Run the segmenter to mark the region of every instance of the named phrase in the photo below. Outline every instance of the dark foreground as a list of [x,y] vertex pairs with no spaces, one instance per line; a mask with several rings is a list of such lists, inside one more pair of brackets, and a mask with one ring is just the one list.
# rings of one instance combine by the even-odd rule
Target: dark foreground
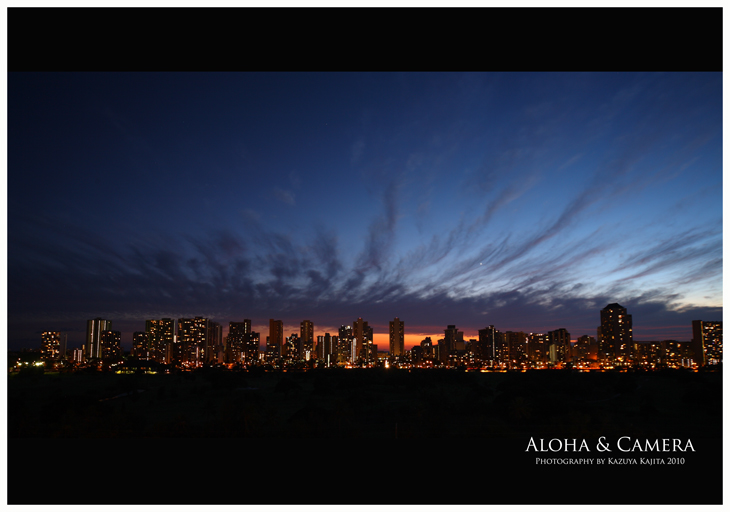
[[[418,504],[435,503],[476,504],[645,503],[659,504],[722,503],[722,374],[673,371],[649,373],[575,373],[560,371],[485,374],[432,370],[414,372],[387,370],[322,370],[304,373],[201,372],[164,375],[65,374],[11,375],[8,382],[8,495],[10,503],[83,503]],[[635,440],[680,439],[683,449],[690,442],[694,452],[619,452],[615,441],[624,436],[623,447],[633,446]],[[531,438],[539,449],[540,440],[577,440],[574,447],[545,453],[529,449]],[[601,437],[613,451],[600,453],[596,447]],[[53,486],[40,484],[39,475],[52,475]]]

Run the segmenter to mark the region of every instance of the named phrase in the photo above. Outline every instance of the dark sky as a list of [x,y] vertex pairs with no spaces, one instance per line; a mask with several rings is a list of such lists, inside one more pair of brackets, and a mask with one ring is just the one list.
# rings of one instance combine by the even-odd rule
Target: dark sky
[[490,323],[501,330],[540,332],[565,327],[575,337],[596,334],[600,308],[617,301],[633,315],[635,340],[691,339],[691,320],[722,320],[722,73],[58,73],[9,72],[8,77],[8,339],[10,348],[39,347],[42,330],[67,331],[71,347],[82,343],[88,318],[103,317],[123,332],[124,346],[149,318],[207,316],[224,325],[250,317],[265,339],[269,318],[284,319],[286,333],[297,331],[300,320],[312,319],[316,335],[363,317],[381,334],[397,315],[410,335],[440,334],[453,323],[470,337]]

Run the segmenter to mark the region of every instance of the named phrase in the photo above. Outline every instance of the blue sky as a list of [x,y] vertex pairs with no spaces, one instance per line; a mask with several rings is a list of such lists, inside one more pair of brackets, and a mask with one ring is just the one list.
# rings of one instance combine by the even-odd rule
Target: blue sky
[[38,346],[43,329],[69,332],[69,344],[82,341],[87,318],[111,318],[127,346],[146,318],[208,316],[224,325],[250,317],[266,337],[269,318],[282,319],[292,332],[302,319],[312,319],[317,334],[362,317],[382,333],[397,315],[412,334],[435,334],[454,323],[470,337],[490,323],[499,329],[539,332],[565,327],[575,337],[595,334],[601,307],[618,301],[633,314],[635,339],[690,339],[692,319],[722,319],[722,73],[145,73],[10,73],[8,77],[8,326],[10,347]]

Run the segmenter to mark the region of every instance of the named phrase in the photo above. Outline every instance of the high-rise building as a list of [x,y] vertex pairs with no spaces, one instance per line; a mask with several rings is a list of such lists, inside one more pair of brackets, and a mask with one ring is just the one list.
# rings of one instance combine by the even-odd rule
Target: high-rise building
[[121,332],[119,331],[106,330],[101,332],[100,338],[101,340],[101,360],[112,360],[122,358],[121,337]]
[[354,334],[353,327],[342,325],[339,329],[338,333],[337,358],[337,362],[344,364],[349,362],[352,363],[357,359],[356,346],[356,340]]
[[315,338],[317,339],[316,344],[316,349],[317,359],[321,360],[324,358],[325,352],[324,336],[323,335],[319,335]]
[[496,362],[499,367],[507,367],[509,362],[509,346],[507,338],[505,332],[496,331],[494,339],[495,339],[495,350]]
[[192,318],[182,318],[178,319],[178,327],[177,342],[182,350],[182,362],[198,366],[206,361],[206,349],[209,349],[210,322],[207,318],[197,317]]
[[389,322],[389,351],[391,357],[401,357],[405,355],[404,344],[404,322],[400,321],[397,316],[394,320]]
[[496,342],[495,338],[497,331],[492,324],[487,328],[478,330],[478,340],[473,349],[474,357],[477,362],[485,363],[489,366],[492,366],[496,360]]
[[164,363],[182,362],[182,346],[175,346],[175,320],[170,318],[156,319],[146,320],[145,325],[145,331],[148,336],[148,340],[149,358],[157,362]]
[[340,346],[339,335],[331,335],[331,345],[332,355],[331,360],[333,364],[339,363],[340,359],[340,352],[339,354]]
[[136,357],[141,360],[150,360],[150,351],[149,334],[145,331],[138,331],[133,333],[132,354],[135,358]]
[[420,343],[421,352],[421,356],[424,360],[433,362],[434,357],[434,352],[433,345],[432,341],[430,337],[425,337]]
[[300,339],[302,346],[302,354],[299,355],[304,359],[307,359],[314,356],[314,334],[313,323],[309,320],[303,320],[300,324]]
[[222,327],[220,323],[209,320],[208,323],[208,332],[206,338],[206,343],[204,348],[205,363],[223,363],[225,358],[225,350],[223,344],[222,331]]
[[548,346],[549,356],[549,360],[552,364],[569,362],[571,354],[570,334],[565,328],[561,328],[554,331],[549,331],[546,338]]
[[309,359],[308,355],[311,356],[311,353],[305,350],[304,342],[300,335],[293,332],[290,338],[291,341],[294,346],[294,350],[296,354],[299,361],[305,361]]
[[60,340],[60,357],[63,361],[67,359],[67,333],[66,335],[65,333],[61,335]]
[[414,345],[410,350],[406,352],[406,356],[410,362],[416,365],[420,365],[424,360],[422,347],[419,345]]
[[41,359],[45,361],[50,361],[57,360],[62,358],[61,349],[61,332],[55,332],[47,331],[42,333]]
[[[645,341],[641,342],[635,342],[634,347],[634,364],[644,368],[655,368],[667,365],[666,350],[666,343],[663,341]],[[577,357],[581,357],[582,352],[583,338],[588,338],[587,335],[577,339],[576,349]]]
[[694,359],[698,366],[715,365],[722,363],[722,321],[709,321],[695,320],[692,322],[693,332],[692,346],[694,354]]
[[627,309],[616,303],[612,303],[607,305],[600,313],[601,320],[601,324],[598,329],[599,359],[606,363],[620,365],[627,365],[631,363],[633,355],[633,349],[632,316],[627,313]]
[[84,357],[84,349],[82,348],[74,348],[72,352],[72,361],[75,363],[79,364],[83,363]]
[[542,333],[530,333],[528,336],[528,356],[533,368],[540,368],[549,361],[549,348],[546,334]]
[[445,332],[445,340],[447,348],[449,352],[457,350],[464,350],[463,332],[458,330],[455,325],[448,325],[444,332]]
[[367,323],[361,318],[359,318],[353,322],[353,336],[355,339],[355,359],[362,357],[362,352],[364,337],[364,333]]
[[663,349],[663,353],[662,366],[670,368],[689,367],[694,357],[693,342],[670,340],[665,340],[661,342]]
[[260,345],[260,333],[252,331],[244,343],[243,350],[243,360],[245,364],[249,365],[257,363],[259,359]]
[[322,336],[317,336],[317,358],[324,362],[326,366],[330,366],[337,362],[338,359],[337,346],[338,337],[329,335],[331,333],[326,333]]
[[463,338],[463,332],[458,330],[455,325],[448,325],[444,332],[446,333],[442,343],[440,343],[440,358],[443,363],[447,363],[450,356],[457,353],[465,350],[465,346]]
[[285,349],[283,352],[284,356],[283,356],[286,360],[293,361],[303,358],[300,354],[300,350],[301,346],[300,339],[299,335],[296,333],[292,333],[291,336],[287,337],[284,345]]
[[597,352],[597,347],[595,337],[584,335],[578,338],[572,352],[574,361],[578,363],[587,363],[590,361],[595,361]]
[[101,333],[112,329],[112,323],[110,320],[106,320],[99,318],[87,321],[87,330],[85,348],[85,355],[88,360],[101,358]]
[[283,349],[284,342],[283,325],[283,321],[279,320],[270,319],[269,324],[269,336],[267,339],[267,357],[276,359],[284,356]]
[[528,339],[526,333],[522,332],[518,332],[506,331],[504,335],[507,347],[507,364],[509,368],[516,368],[521,367],[528,362]]
[[248,344],[251,332],[251,319],[244,319],[243,322],[229,322],[229,329],[226,347],[228,361],[235,364],[243,362],[245,358],[245,348]]
[[363,321],[362,317],[353,322],[353,335],[355,339],[356,354],[353,359],[361,359],[367,363],[375,360],[376,354],[373,354],[373,329],[369,326],[367,321]]

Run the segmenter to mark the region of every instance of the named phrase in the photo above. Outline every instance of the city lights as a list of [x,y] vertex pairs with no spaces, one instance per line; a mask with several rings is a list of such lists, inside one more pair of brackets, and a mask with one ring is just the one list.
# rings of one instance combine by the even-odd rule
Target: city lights
[[[722,321],[696,321],[692,322],[695,338],[690,341],[667,340],[647,342],[633,341],[632,317],[623,306],[613,303],[601,310],[597,336],[582,335],[575,341],[564,327],[545,333],[503,332],[491,325],[478,331],[478,338],[465,340],[463,332],[454,325],[448,325],[442,338],[434,342],[428,337],[406,351],[403,345],[406,329],[405,322],[397,318],[389,323],[390,350],[382,353],[373,342],[373,327],[361,318],[339,328],[337,335],[326,334],[314,336],[314,323],[310,320],[301,321],[300,332],[285,336],[283,320],[270,319],[264,351],[260,346],[261,335],[251,330],[252,321],[230,322],[227,336],[223,337],[220,324],[204,317],[146,320],[146,330],[134,333],[131,353],[126,357],[121,348],[121,332],[110,330],[112,321],[99,318],[88,321],[87,342],[83,347],[65,350],[65,337],[59,332],[44,332],[42,336],[41,360],[33,364],[50,370],[94,368],[122,373],[147,373],[168,372],[172,369],[190,371],[213,366],[230,370],[261,368],[271,371],[304,371],[320,368],[460,369],[464,371],[494,372],[571,369],[579,372],[719,368],[722,361]],[[24,367],[19,361],[10,371],[17,371]]]

